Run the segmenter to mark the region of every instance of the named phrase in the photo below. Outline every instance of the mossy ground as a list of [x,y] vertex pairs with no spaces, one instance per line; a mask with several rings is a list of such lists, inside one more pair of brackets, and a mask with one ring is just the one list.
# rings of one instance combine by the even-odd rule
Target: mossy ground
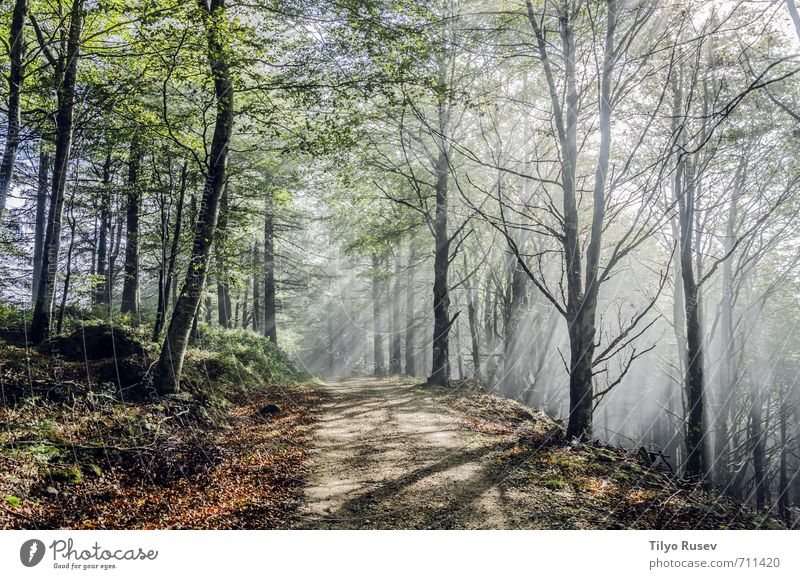
[[564,439],[562,426],[541,413],[509,400],[464,390],[446,395],[449,406],[460,416],[464,428],[497,437],[507,445],[494,456],[500,486],[534,498],[536,518],[532,525],[537,528],[562,529],[738,529],[783,528],[772,513],[754,511],[751,506],[736,501],[713,490],[705,490],[681,480],[664,467],[645,465],[636,451],[615,448],[599,444],[571,444]]
[[[146,339],[146,329],[85,322],[64,335],[35,348],[25,344],[23,330],[5,327],[0,334],[0,422],[5,425],[0,436],[0,528],[270,528],[282,525],[299,500],[312,416],[318,396],[311,376],[296,369],[283,352],[260,336],[246,332],[202,329],[197,345],[188,352],[180,395],[158,399],[146,377],[159,348]],[[260,410],[272,404],[279,411],[265,414]]]

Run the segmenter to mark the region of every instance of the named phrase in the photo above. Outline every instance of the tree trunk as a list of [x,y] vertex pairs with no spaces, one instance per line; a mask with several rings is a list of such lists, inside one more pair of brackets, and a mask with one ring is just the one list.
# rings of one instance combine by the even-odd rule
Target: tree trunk
[[[46,207],[48,192],[48,178],[50,159],[49,154],[40,149],[36,205],[33,260],[32,303],[36,302],[40,280],[45,231],[47,220]],[[39,146],[44,148],[44,142]]]
[[592,227],[586,255],[586,273],[585,288],[582,284],[582,263],[576,178],[578,150],[577,135],[579,95],[577,89],[573,9],[568,3],[559,8],[561,50],[563,55],[566,99],[564,112],[560,98],[561,90],[556,86],[550,64],[545,36],[534,13],[532,1],[526,0],[529,21],[536,35],[538,48],[545,70],[561,151],[560,165],[562,176],[563,202],[563,248],[567,290],[565,314],[570,342],[570,412],[567,433],[570,438],[591,439],[593,399],[593,361],[595,345],[595,316],[599,287],[598,272],[605,207],[605,188],[611,145],[611,82],[616,58],[614,40],[617,21],[617,6],[614,0],[608,1],[604,61],[601,81],[599,114],[600,136],[599,152],[594,185]]
[[434,223],[435,249],[434,267],[433,306],[434,321],[432,345],[432,365],[428,383],[446,387],[450,385],[449,344],[449,334],[451,323],[449,312],[450,301],[448,283],[448,272],[450,260],[450,242],[448,230],[448,213],[449,164],[445,152],[441,150],[436,163],[436,181],[435,186],[436,208]]
[[153,330],[153,341],[158,341],[160,333],[163,328],[163,322],[167,305],[168,296],[167,289],[167,276],[168,252],[167,248],[168,240],[168,222],[169,216],[165,196],[162,191],[159,196],[160,229],[159,233],[161,256],[158,271],[157,302],[156,317]]
[[205,305],[204,309],[205,313],[205,322],[208,326],[212,324],[213,314],[212,316],[213,306],[211,297],[206,291],[205,296]]
[[252,328],[254,332],[259,332],[260,320],[261,320],[260,303],[260,282],[258,273],[260,264],[260,253],[259,244],[255,243],[253,247],[253,311]]
[[781,388],[781,397],[779,423],[780,451],[779,463],[778,504],[778,512],[780,517],[787,525],[790,523],[789,496],[788,469],[788,450],[787,425],[788,405],[786,388]]
[[[249,283],[245,284],[245,289],[242,301],[241,324],[241,329],[246,329],[250,321],[249,316],[249,307],[250,285]],[[251,257],[249,249],[248,250],[248,258]]]
[[413,240],[409,244],[409,255],[406,284],[406,317],[405,340],[405,374],[409,376],[415,376],[417,368],[416,366],[415,347],[416,336],[415,335],[416,325],[415,314],[415,297],[414,293],[415,277],[415,262],[416,255]]
[[487,271],[483,283],[484,290],[483,297],[483,325],[482,332],[484,340],[485,351],[484,355],[485,359],[484,366],[486,380],[489,385],[493,385],[493,380],[495,361],[495,345],[496,332],[494,324],[494,308],[492,282],[492,275],[491,271]]
[[121,312],[136,315],[139,310],[139,217],[141,201],[141,193],[138,181],[142,153],[138,134],[132,140],[130,148],[128,164],[128,181],[126,221],[126,245],[122,294],[121,299]]
[[[732,260],[727,258],[722,265],[722,296],[720,306],[720,350],[719,383],[720,406],[715,426],[715,478],[718,485],[725,485],[730,477],[729,466],[730,462],[729,449],[729,424],[732,400],[734,396],[736,382],[734,358],[733,299],[733,288],[734,278]],[[724,252],[727,256],[733,251],[735,240],[735,231],[738,209],[738,201],[741,185],[740,177],[744,172],[744,163],[737,168],[729,209],[725,235],[722,242]]]
[[174,293],[176,284],[175,275],[175,268],[182,228],[183,209],[188,173],[188,162],[184,161],[181,172],[178,203],[177,203],[175,220],[173,229],[170,252],[168,259],[168,265],[165,274],[163,293],[159,300],[160,305],[156,315],[156,320],[154,325],[153,338],[154,342],[159,340],[165,322],[167,301],[171,292]]
[[200,1],[200,9],[204,12],[209,62],[214,81],[214,88],[216,103],[216,120],[210,153],[208,170],[194,236],[193,248],[185,281],[172,316],[153,376],[154,382],[162,395],[179,391],[180,378],[190,331],[199,303],[206,275],[219,212],[219,205],[226,178],[229,142],[231,136],[234,113],[233,102],[233,87],[228,63],[229,53],[223,37],[226,17],[224,0],[211,0],[209,5]]
[[482,377],[480,355],[480,339],[477,309],[477,298],[471,281],[471,277],[467,271],[467,262],[466,253],[464,253],[463,260],[465,275],[465,285],[467,305],[468,321],[471,343],[471,356],[473,364],[473,379],[482,383]]
[[100,305],[110,303],[109,294],[109,269],[111,225],[111,192],[110,188],[111,178],[111,155],[107,154],[103,167],[103,175],[100,196],[99,220],[100,224],[97,257],[97,268],[93,303]]
[[[113,299],[113,284],[115,277],[116,269],[116,265],[120,252],[122,239],[123,219],[117,219],[116,224],[116,230],[111,244],[112,250],[109,257],[109,265],[107,275],[107,279],[109,312],[110,312],[113,306],[112,297]],[[113,211],[112,215],[117,215],[119,211],[119,206]]]
[[274,232],[274,207],[273,192],[268,189],[265,199],[264,255],[264,336],[277,345],[276,306],[275,265]]
[[751,444],[754,478],[754,497],[757,509],[761,509],[767,504],[766,455],[766,437],[762,414],[762,398],[757,384],[751,383],[751,406],[750,410],[751,426]]
[[0,220],[2,220],[7,201],[7,195],[11,184],[18,146],[20,141],[21,109],[21,90],[24,70],[26,46],[24,30],[28,7],[27,0],[16,0],[12,17],[9,38],[9,59],[10,67],[8,79],[9,84],[6,140],[2,160],[0,160]]
[[379,277],[380,273],[379,268],[381,264],[377,255],[372,255],[372,262],[373,269],[372,274],[372,294],[373,316],[373,354],[374,376],[379,377],[385,374],[385,365],[383,347],[383,337],[381,331],[380,316],[381,318],[381,285]]
[[328,358],[327,362],[328,368],[328,376],[332,377],[336,375],[336,338],[334,321],[333,316],[333,311],[331,311],[327,317],[327,322],[328,346],[327,350]]
[[433,331],[431,353],[432,360],[430,377],[426,381],[430,384],[448,387],[450,383],[449,334],[452,323],[449,314],[450,299],[449,292],[450,239],[448,229],[449,181],[451,144],[448,140],[450,129],[450,103],[446,95],[448,91],[448,78],[451,62],[441,57],[437,61],[438,71],[438,81],[436,87],[438,95],[437,114],[437,133],[436,138],[438,151],[433,163],[434,176],[435,210],[431,225],[435,242],[433,296]]
[[215,245],[215,249],[217,270],[217,296],[218,318],[219,325],[223,328],[230,328],[231,308],[230,289],[230,285],[228,277],[227,260],[225,254],[227,250],[226,244],[228,219],[228,187],[226,183],[222,194],[217,229],[217,240]]
[[65,55],[61,55],[56,67],[57,109],[55,117],[55,155],[50,204],[38,293],[31,324],[31,338],[34,343],[39,343],[49,338],[52,311],[61,235],[65,187],[72,142],[76,76],[79,57],[83,10],[83,0],[73,0],[70,16]]
[[394,279],[392,296],[391,345],[390,361],[391,359],[390,373],[396,375],[402,374],[402,338],[400,330],[400,315],[401,288],[400,284],[401,272],[400,252],[398,246],[398,250],[395,256]]
[[516,258],[510,265],[512,269],[510,288],[511,295],[509,300],[504,339],[504,370],[503,374],[504,390],[508,395],[515,396],[522,390],[522,380],[520,368],[524,356],[531,353],[524,351],[519,332],[526,288],[527,276]]
[[[693,253],[693,233],[695,196],[693,163],[690,159],[685,161],[685,185],[675,185],[679,193],[681,268],[686,315],[687,359],[686,384],[687,413],[686,428],[686,462],[685,475],[690,479],[702,480],[706,473],[707,460],[705,446],[704,379],[704,365],[703,340],[700,313],[699,293],[694,274]],[[677,184],[682,177],[684,161],[680,161],[675,179]]]
[[[454,323],[454,339],[456,355],[457,371],[458,380],[461,381],[465,380],[463,357],[461,347],[461,343],[460,320],[456,319]],[[456,303],[456,310],[459,306],[458,301]]]
[[581,250],[578,238],[579,233],[576,187],[578,100],[577,86],[575,77],[574,38],[573,23],[566,6],[561,17],[561,42],[564,53],[566,86],[566,125],[564,129],[561,164],[562,168],[564,231],[563,241],[567,284],[567,321],[570,346],[570,368],[568,437],[586,438],[590,437],[591,413],[586,414],[587,390],[591,392],[591,383],[586,383],[586,358],[583,337],[589,328],[582,327],[582,321],[579,317],[583,300],[581,282]]
[[57,335],[62,335],[63,324],[72,275],[72,262],[75,243],[76,225],[76,220],[73,213],[73,208],[74,190],[68,208],[68,220],[70,231],[70,240],[67,253],[63,291],[61,298],[61,302],[57,320],[56,331]]

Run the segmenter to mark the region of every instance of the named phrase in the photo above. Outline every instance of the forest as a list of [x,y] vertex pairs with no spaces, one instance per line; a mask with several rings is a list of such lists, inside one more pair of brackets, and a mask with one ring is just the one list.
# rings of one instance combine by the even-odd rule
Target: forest
[[4,0],[0,9],[0,423],[0,528],[798,528],[800,519],[800,164],[800,15],[794,0],[59,0]]

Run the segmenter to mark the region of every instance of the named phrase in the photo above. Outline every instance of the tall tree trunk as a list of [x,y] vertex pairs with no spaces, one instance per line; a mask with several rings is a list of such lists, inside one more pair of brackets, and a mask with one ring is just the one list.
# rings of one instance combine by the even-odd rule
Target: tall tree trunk
[[[734,280],[732,260],[727,258],[722,265],[723,273],[722,296],[720,306],[720,348],[719,385],[720,406],[715,426],[715,477],[718,485],[725,485],[730,477],[729,432],[729,424],[732,400],[734,396],[736,381],[734,358],[733,299],[733,286]],[[745,167],[743,162],[737,169],[729,208],[725,235],[722,241],[724,251],[727,256],[734,250],[735,231],[738,209],[738,199]]]
[[228,220],[228,187],[227,183],[223,189],[217,229],[217,239],[215,247],[217,271],[217,296],[218,318],[219,325],[223,328],[230,328],[231,309],[230,286],[228,275],[227,262],[225,254],[227,250],[226,244]]
[[415,265],[416,251],[413,239],[409,242],[409,254],[406,284],[406,317],[405,340],[405,374],[409,376],[415,376],[417,372],[415,343],[416,339],[415,332],[416,328],[415,311]]
[[334,320],[333,315],[333,311],[331,311],[327,317],[328,349],[327,347],[328,358],[327,362],[328,368],[328,376],[332,377],[336,375],[336,337]]
[[487,384],[493,385],[493,380],[495,361],[495,343],[496,333],[494,325],[494,308],[492,282],[492,273],[489,269],[486,273],[483,283],[484,290],[483,297],[483,333],[485,352],[485,360],[484,367]]
[[[111,250],[108,262],[109,263],[106,284],[108,288],[108,295],[109,313],[113,306],[112,300],[113,296],[113,283],[116,277],[116,265],[121,249],[123,223],[123,219],[116,219],[116,229],[111,244]],[[112,215],[117,215],[119,208],[113,212]]]
[[70,15],[65,54],[61,55],[56,63],[57,109],[55,117],[55,155],[50,203],[38,293],[31,324],[31,338],[34,343],[40,343],[49,337],[61,234],[65,187],[72,142],[76,76],[80,50],[80,41],[83,13],[83,0],[73,0]]
[[220,200],[226,179],[228,152],[234,115],[233,100],[233,88],[229,66],[229,54],[224,37],[226,26],[225,0],[210,0],[209,4],[201,1],[200,6],[205,24],[208,49],[208,59],[213,77],[216,103],[216,120],[210,153],[208,170],[195,231],[191,257],[184,284],[181,290],[153,376],[154,382],[161,394],[179,392],[180,378],[190,331],[199,303],[206,275],[219,212]]
[[272,189],[268,189],[265,198],[264,256],[264,299],[263,303],[264,313],[264,336],[277,345],[276,306],[275,263],[274,224],[274,202]]
[[787,426],[788,404],[787,399],[788,393],[785,388],[781,388],[781,395],[779,426],[780,454],[779,460],[778,505],[778,512],[780,517],[787,525],[790,521],[789,498],[788,467],[788,449]]
[[259,244],[255,243],[253,246],[253,264],[252,268],[253,282],[253,311],[252,328],[254,332],[259,332],[261,316],[260,305],[260,279],[258,274],[260,263],[260,253]]
[[754,477],[754,497],[757,509],[761,509],[766,505],[768,492],[766,476],[767,472],[766,463],[766,436],[763,418],[763,401],[759,387],[753,381],[751,385],[750,400],[751,446]]
[[579,95],[577,89],[574,26],[574,10],[569,2],[560,7],[559,24],[566,90],[565,115],[560,98],[561,90],[556,86],[548,54],[546,39],[530,0],[526,0],[528,19],[534,31],[548,84],[561,151],[560,165],[562,176],[563,202],[563,244],[567,286],[567,295],[565,312],[570,344],[570,412],[567,433],[570,438],[587,439],[591,437],[593,401],[593,367],[596,329],[595,323],[599,284],[598,272],[605,213],[605,190],[611,146],[611,121],[612,115],[611,84],[616,58],[615,35],[617,23],[617,2],[613,0],[607,2],[604,60],[600,85],[599,114],[600,136],[599,153],[595,174],[592,224],[589,243],[586,252],[586,286],[582,285],[582,262],[576,177],[578,150],[577,135]]
[[[611,80],[614,72],[615,52],[614,39],[617,22],[617,4],[615,0],[608,0],[607,5],[607,18],[604,61],[600,90],[599,122],[600,134],[599,154],[595,174],[592,223],[589,246],[586,251],[586,278],[582,298],[578,289],[569,292],[574,304],[573,308],[567,307],[573,321],[570,327],[571,355],[569,436],[588,440],[591,436],[593,403],[593,369],[596,329],[595,324],[599,285],[598,274],[606,205],[605,192],[612,140],[611,127],[612,112],[611,95]],[[571,260],[571,267],[578,270],[577,275],[570,276],[573,283],[580,282],[580,251],[576,244],[568,248],[568,255],[574,255],[575,259]],[[570,148],[570,163],[577,155],[577,148]],[[571,213],[577,209],[574,198],[569,207]],[[574,42],[571,38],[565,45],[569,45],[572,51],[575,47]],[[577,228],[577,214],[571,224]],[[573,165],[573,185],[570,193],[575,194]],[[577,230],[571,237],[577,242]],[[576,143],[572,135],[571,145]],[[571,75],[574,81],[574,69]],[[571,34],[571,30],[563,34]]]
[[0,220],[2,220],[7,201],[7,195],[11,184],[16,156],[20,140],[21,110],[21,89],[23,81],[26,46],[24,30],[28,7],[27,0],[15,0],[9,37],[9,59],[10,67],[8,79],[9,84],[6,140],[2,160],[0,160]]
[[37,188],[34,241],[33,264],[32,301],[34,304],[37,298],[41,271],[45,232],[47,220],[46,207],[48,192],[48,178],[50,159],[49,154],[44,151],[42,142],[40,151]]
[[[190,230],[194,232],[198,223],[199,209],[196,196],[193,192],[190,197]],[[201,308],[199,303],[192,321],[189,340],[190,343],[196,343],[199,337],[199,320],[201,313]],[[176,270],[173,276],[171,306],[173,312],[178,303],[176,294],[178,285],[178,274]],[[205,290],[205,284],[208,280],[204,280],[204,285],[200,293],[200,301],[202,301]]]
[[471,275],[468,273],[466,251],[463,256],[463,262],[465,274],[465,285],[467,305],[468,321],[469,326],[471,347],[470,351],[473,364],[473,379],[479,382],[483,380],[482,376],[480,356],[480,333],[478,321],[477,304],[477,299],[471,279]]
[[[166,268],[164,281],[163,296],[159,296],[159,308],[156,314],[156,319],[153,332],[153,341],[158,341],[164,325],[166,313],[166,305],[170,293],[174,293],[176,289],[175,268],[182,228],[184,198],[187,186],[188,170],[188,162],[184,161],[181,171],[179,190],[179,196],[177,205],[167,269]],[[173,304],[177,300],[173,300]]]
[[381,303],[380,261],[378,255],[372,255],[372,262],[373,269],[372,274],[372,295],[373,317],[373,353],[374,375],[378,377],[385,375],[385,365],[383,347],[383,339],[380,322],[382,309]]
[[[567,322],[570,347],[569,414],[568,437],[586,438],[590,436],[591,422],[591,412],[587,413],[587,392],[591,391],[591,378],[587,385],[586,346],[583,339],[588,328],[584,327],[581,305],[583,301],[581,282],[581,250],[578,237],[579,229],[576,189],[578,98],[575,74],[574,39],[574,26],[569,8],[565,5],[560,16],[560,35],[565,64],[566,92],[566,125],[559,131],[562,144],[561,161],[563,194],[564,232],[563,241],[567,287]],[[537,34],[540,46],[544,40]],[[558,120],[562,119],[562,114],[557,114]]]
[[[158,285],[156,317],[153,332],[153,341],[157,341],[163,328],[163,322],[167,306],[168,294],[166,290],[167,282],[168,252],[167,245],[169,241],[169,212],[165,194],[162,188],[158,196],[160,220],[159,235],[161,256],[158,271]],[[171,162],[168,167],[171,173]]]
[[394,279],[392,296],[391,343],[391,350],[390,357],[391,361],[390,372],[396,375],[402,374],[402,338],[400,330],[400,317],[401,287],[400,283],[401,273],[400,251],[398,245],[398,249],[395,255],[394,274]]
[[212,324],[213,314],[212,316],[213,309],[213,305],[212,300],[210,294],[209,296],[207,291],[205,294],[205,305],[204,309],[205,313],[205,322],[208,326]]
[[136,315],[139,309],[139,217],[141,202],[141,193],[138,181],[142,152],[138,133],[133,137],[130,147],[128,163],[128,169],[126,225],[126,246],[124,267],[123,286],[121,301],[121,312]]
[[[249,308],[250,284],[246,282],[244,294],[242,300],[241,327],[241,328],[246,329],[250,321],[249,318]],[[251,257],[251,253],[248,248],[247,254],[249,259]]]
[[519,334],[526,288],[527,276],[515,258],[510,264],[511,271],[510,296],[504,339],[504,369],[503,373],[504,391],[509,395],[515,396],[522,390],[522,379],[520,368],[524,354],[523,346]]
[[428,383],[441,386],[450,386],[449,337],[451,323],[449,312],[450,301],[448,283],[448,272],[450,260],[450,240],[448,230],[448,208],[449,164],[446,154],[442,149],[439,154],[436,164],[436,182],[435,186],[436,208],[434,223],[435,247],[433,297],[433,307],[434,321],[432,345],[432,365]]
[[449,182],[451,144],[448,140],[450,129],[450,104],[447,97],[450,62],[444,58],[439,58],[437,90],[439,94],[437,106],[437,155],[433,166],[434,172],[435,213],[431,224],[435,241],[433,296],[433,332],[431,353],[432,357],[431,372],[427,382],[433,385],[450,386],[449,335],[452,323],[449,313],[450,302],[448,280],[451,240],[448,229]]
[[[458,380],[462,382],[465,378],[461,343],[460,320],[456,319],[454,323],[454,339],[456,354],[457,372]],[[455,307],[459,307],[457,301]]]
[[[704,375],[704,362],[703,343],[698,286],[695,279],[693,259],[693,229],[695,208],[694,165],[691,159],[685,159],[685,184],[676,186],[679,192],[681,267],[686,315],[687,357],[686,386],[687,413],[686,428],[686,464],[685,473],[688,478],[702,480],[706,473],[707,460],[705,446]],[[676,183],[682,178],[684,161],[682,160],[676,173]]]
[[68,213],[68,220],[70,232],[70,241],[68,246],[65,270],[65,274],[61,302],[57,319],[56,330],[58,336],[62,334],[63,325],[72,275],[72,262],[75,243],[76,225],[76,220],[73,213],[73,209],[74,191],[73,191],[67,211]]
[[111,223],[111,156],[107,153],[103,168],[103,174],[100,195],[99,221],[100,223],[97,256],[97,270],[96,274],[98,278],[95,282],[94,303],[100,305],[110,303],[109,294],[110,290],[109,283],[109,274]]

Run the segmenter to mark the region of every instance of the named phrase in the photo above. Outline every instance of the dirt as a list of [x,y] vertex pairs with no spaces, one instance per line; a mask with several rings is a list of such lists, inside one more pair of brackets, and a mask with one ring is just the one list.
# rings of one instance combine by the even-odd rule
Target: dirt
[[503,484],[510,472],[495,460],[510,444],[506,436],[466,430],[461,415],[442,402],[442,395],[425,387],[392,380],[355,379],[329,382],[325,389],[329,397],[316,428],[309,469],[311,473],[306,490],[306,503],[296,524],[296,528],[339,528],[343,529],[488,528],[492,529],[537,527],[537,522],[531,519],[535,499]]

